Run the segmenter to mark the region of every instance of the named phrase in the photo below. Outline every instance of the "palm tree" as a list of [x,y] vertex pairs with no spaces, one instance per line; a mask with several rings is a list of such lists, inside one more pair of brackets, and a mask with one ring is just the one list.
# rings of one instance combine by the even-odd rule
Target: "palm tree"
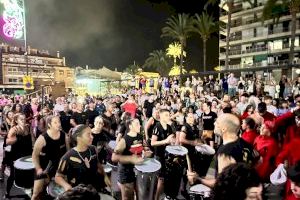
[[201,36],[203,43],[203,70],[205,73],[206,69],[206,45],[207,41],[210,37],[212,33],[216,32],[218,30],[218,26],[213,17],[204,12],[200,16],[197,14],[195,15],[194,24],[194,32],[195,32]]
[[276,24],[278,23],[280,17],[284,15],[288,12],[290,13],[291,17],[291,43],[289,55],[289,64],[293,64],[292,63],[294,59],[294,50],[295,44],[296,30],[297,16],[296,16],[300,11],[300,0],[268,0],[265,5],[263,11],[263,20],[273,19]]
[[153,70],[153,68],[162,75],[167,75],[168,70],[169,70],[171,65],[171,61],[169,57],[167,56],[163,50],[154,50],[153,52],[149,53],[149,57],[146,60],[144,66],[143,64],[143,68],[151,67]]
[[184,14],[178,14],[178,16],[171,16],[173,17],[167,19],[166,26],[162,28],[162,33],[161,37],[170,37],[174,39],[179,41],[181,45],[180,64],[180,84],[181,82],[182,75],[183,59],[183,55],[184,49],[186,46],[186,41],[192,31],[192,17],[191,17],[187,14],[182,13]]
[[134,60],[134,63],[129,65],[124,71],[125,72],[130,73],[128,74],[134,75],[138,72],[141,67],[140,68],[139,64],[137,64]]
[[[173,42],[175,43],[170,44],[166,50],[166,55],[173,58],[174,62],[173,64],[174,66],[177,65],[176,59],[179,58],[180,58],[181,52],[182,47],[181,46],[178,42]],[[187,52],[183,51],[183,57],[186,57],[186,53]]]

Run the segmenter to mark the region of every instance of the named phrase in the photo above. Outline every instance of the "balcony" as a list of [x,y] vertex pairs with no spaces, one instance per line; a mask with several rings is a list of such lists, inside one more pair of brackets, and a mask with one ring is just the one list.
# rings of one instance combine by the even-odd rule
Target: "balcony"
[[[266,67],[271,66],[269,67],[283,66],[287,66],[289,64],[289,60],[278,60],[280,61],[276,61],[269,63],[265,62],[261,62],[250,64],[234,64],[228,65],[228,69],[230,70],[231,69],[250,68],[257,68]],[[300,64],[300,59],[298,59],[294,61],[293,64]],[[223,65],[219,67],[221,70],[225,70],[225,66]]]
[[[267,34],[266,32],[259,34],[258,33],[255,37],[252,35],[235,36],[231,38],[230,39],[230,45],[234,45],[243,44],[261,41],[265,41],[266,39],[270,40],[271,39],[281,38],[290,36],[290,28],[285,27],[283,28],[276,28],[272,30],[268,30]],[[219,45],[221,47],[225,47],[226,45],[226,39],[221,39]],[[296,34],[300,34],[300,25],[297,25],[296,28]]]
[[[235,5],[232,9],[232,13],[234,13],[239,12],[243,10],[243,5],[241,4],[237,5]],[[227,10],[226,12],[223,8],[220,13],[220,16],[226,16],[227,14]]]
[[[231,50],[229,51],[229,55],[238,55],[252,53],[266,51],[268,50],[268,47],[267,46],[263,46],[261,47],[251,48],[244,50],[239,49],[235,50]],[[225,52],[221,52],[223,53],[220,53],[220,57],[223,56],[225,56]]]

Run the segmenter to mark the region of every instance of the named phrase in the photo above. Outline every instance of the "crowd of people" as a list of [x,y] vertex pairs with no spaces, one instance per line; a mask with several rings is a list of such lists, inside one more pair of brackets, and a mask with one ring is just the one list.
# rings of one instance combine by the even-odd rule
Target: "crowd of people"
[[[280,187],[285,189],[281,195],[280,191],[274,195],[287,200],[300,199],[300,154],[298,150],[300,143],[300,108],[299,79],[294,85],[283,76],[276,91],[276,80],[271,78],[266,85],[259,76],[253,80],[236,79],[232,73],[218,81],[211,76],[207,79],[192,77],[184,82],[184,87],[179,87],[178,79],[162,78],[157,89],[150,94],[143,92],[143,87],[127,89],[127,93],[113,96],[99,97],[90,96],[80,97],[72,94],[54,99],[50,95],[45,98],[2,95],[0,100],[1,112],[1,134],[4,139],[3,152],[4,150],[0,179],[4,181],[4,173],[6,168],[10,169],[10,174],[6,182],[6,198],[10,198],[10,192],[15,179],[14,162],[22,157],[31,156],[35,171],[32,199],[43,199],[45,188],[52,180],[66,192],[58,198],[65,199],[81,186],[86,188],[81,190],[111,194],[107,189],[112,183],[102,167],[107,163],[118,163],[118,186],[121,192],[121,200],[135,199],[137,185],[134,165],[142,163],[145,157],[153,157],[160,162],[161,166],[155,191],[155,200],[159,200],[164,195],[170,199],[176,199],[179,193],[187,199],[190,198],[189,187],[199,183],[211,189],[209,198],[214,200],[271,199],[273,194],[270,190],[273,184],[269,177],[279,165],[283,164],[287,172],[287,181]],[[165,152],[168,145],[181,145],[188,150],[187,157],[170,158]],[[206,145],[215,152],[211,155],[198,152],[196,147]],[[205,177],[209,168],[214,169],[213,179]],[[116,141],[116,147],[110,152],[108,145],[110,141]],[[95,194],[95,199],[101,198]]]

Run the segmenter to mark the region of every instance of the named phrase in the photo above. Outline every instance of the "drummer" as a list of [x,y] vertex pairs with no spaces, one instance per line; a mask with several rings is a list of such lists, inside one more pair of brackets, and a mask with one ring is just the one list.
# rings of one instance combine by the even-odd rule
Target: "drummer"
[[105,163],[106,162],[107,152],[105,148],[105,146],[109,141],[110,140],[103,130],[104,122],[102,117],[98,116],[97,116],[94,121],[94,127],[92,130],[91,129],[93,138],[92,145],[93,145],[97,148],[98,156],[98,158],[101,163]]
[[[119,175],[118,180],[121,186],[122,200],[134,200],[135,182],[134,164],[139,164],[143,162],[142,153],[144,149],[143,144],[143,137],[140,133],[141,127],[140,123],[138,119],[134,118],[128,122],[129,132],[118,142],[116,147],[112,156],[112,162],[120,162],[119,169]],[[149,157],[149,154],[145,155]]]
[[[215,125],[215,133],[221,136],[223,141],[223,145],[219,148],[216,157],[216,163],[215,165],[216,175],[222,173],[223,169],[233,163],[240,162],[246,163],[253,166],[255,165],[258,157],[258,153],[254,150],[252,146],[237,136],[239,132],[240,126],[240,121],[238,117],[232,114],[223,114],[216,120]],[[191,184],[195,181],[200,182],[200,183],[212,188],[215,184],[216,179],[211,179],[203,178],[199,177],[196,173],[188,171],[188,177]]]
[[166,168],[165,159],[165,150],[166,146],[172,143],[175,143],[175,133],[170,125],[168,124],[170,120],[170,114],[169,110],[165,109],[161,109],[159,113],[159,115],[160,121],[156,123],[156,125],[154,128],[151,140],[151,144],[155,149],[155,156],[157,160],[161,163],[161,170],[160,170],[155,199],[158,200],[163,191],[164,187],[164,180]]
[[200,166],[197,166],[197,159],[195,150],[195,146],[200,145],[201,143],[201,141],[199,139],[199,130],[195,124],[195,117],[193,113],[188,113],[186,118],[186,122],[182,128],[181,127],[180,140],[181,145],[182,145],[188,149],[188,155],[193,165],[192,169],[197,171],[196,168]]
[[40,135],[34,145],[32,157],[33,163],[36,170],[36,174],[33,191],[32,200],[40,199],[40,194],[43,190],[44,186],[55,176],[56,171],[58,167],[60,158],[65,154],[69,146],[67,136],[61,130],[61,124],[59,116],[48,116],[46,119],[46,125],[47,129],[46,133]]
[[26,118],[24,114],[16,114],[13,121],[15,125],[9,130],[6,142],[7,145],[11,145],[11,151],[10,156],[11,160],[7,163],[10,168],[10,175],[7,180],[6,191],[5,197],[9,199],[9,194],[14,182],[15,177],[14,170],[13,161],[15,161],[20,158],[31,155],[32,153],[32,135],[30,134],[30,130],[29,125],[26,124]]
[[97,189],[98,192],[102,192],[107,193],[105,189],[105,185],[104,181],[105,173],[101,163],[99,161],[97,156],[97,152],[95,147],[91,145],[93,138],[90,127],[86,125],[77,125],[73,130],[72,138],[76,142],[76,146],[68,151],[61,159],[59,165],[57,172],[55,176],[55,182],[62,187],[67,191],[76,186],[80,184],[90,184]]

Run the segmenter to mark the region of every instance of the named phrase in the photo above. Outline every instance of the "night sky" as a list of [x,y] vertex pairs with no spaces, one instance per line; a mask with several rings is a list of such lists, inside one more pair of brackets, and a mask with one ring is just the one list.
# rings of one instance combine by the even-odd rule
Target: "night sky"
[[[202,12],[204,0],[174,0],[170,1],[148,0],[42,0],[25,0],[26,4],[27,33],[28,45],[41,49],[47,49],[53,52],[60,51],[62,56],[66,57],[68,66],[83,66],[88,65],[93,68],[105,66],[112,69],[116,68],[120,71],[135,61],[139,64],[142,65],[150,52],[157,49],[166,49],[168,45],[173,40],[166,38],[161,38],[161,28],[165,26],[166,19],[174,14],[183,12],[193,14]],[[202,68],[202,43],[199,35],[193,35],[187,42],[187,55],[186,62],[189,69],[197,69]],[[208,58],[208,69],[218,65],[218,37],[216,33],[208,43],[208,48],[207,52]]]

